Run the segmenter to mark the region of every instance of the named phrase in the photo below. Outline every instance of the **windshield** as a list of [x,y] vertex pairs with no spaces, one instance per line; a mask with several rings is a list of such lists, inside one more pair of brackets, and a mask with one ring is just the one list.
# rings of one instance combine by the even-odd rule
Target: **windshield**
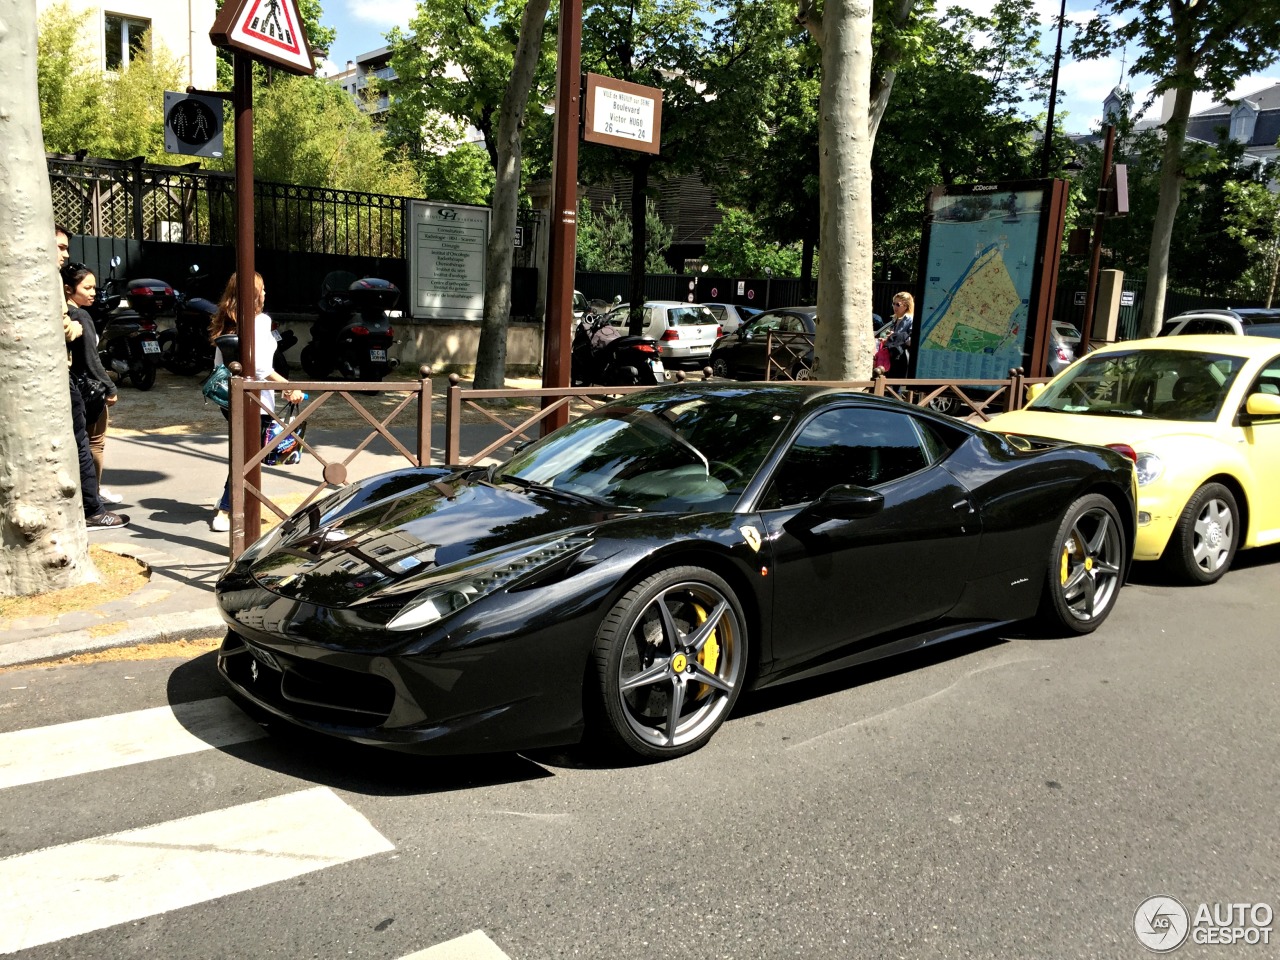
[[1187,421],[1211,421],[1217,418],[1224,398],[1245,361],[1242,357],[1203,352],[1145,349],[1119,353],[1095,354],[1085,358],[1052,383],[1028,408],[1037,410],[1079,414]]
[[719,322],[710,309],[704,306],[692,306],[688,307],[677,307],[668,309],[668,316],[672,324],[676,326],[714,325]]
[[493,470],[494,483],[505,477],[551,487],[555,490],[601,500],[619,507],[650,511],[727,510],[736,502],[793,416],[792,406],[767,392],[746,390],[699,394],[644,394],[637,402],[619,401],[581,418],[522,451]]

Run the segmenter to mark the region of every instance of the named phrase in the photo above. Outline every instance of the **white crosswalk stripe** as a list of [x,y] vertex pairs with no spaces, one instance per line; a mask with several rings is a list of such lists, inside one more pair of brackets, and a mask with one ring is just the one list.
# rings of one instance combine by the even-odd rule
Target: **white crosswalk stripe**
[[0,789],[157,760],[252,740],[264,736],[264,731],[225,697],[215,698],[0,734]]
[[12,952],[226,896],[395,848],[367,820],[328,789],[321,787],[151,826],[20,855],[0,861],[0,952]]
[[[179,910],[396,849],[364,816],[327,787],[314,787],[231,807],[0,858],[0,955],[36,947]],[[84,776],[256,740],[266,734],[227,697],[212,698],[0,734],[0,791]],[[475,931],[416,952],[402,960],[511,960],[483,931]],[[40,812],[10,808],[7,814],[29,817]]]

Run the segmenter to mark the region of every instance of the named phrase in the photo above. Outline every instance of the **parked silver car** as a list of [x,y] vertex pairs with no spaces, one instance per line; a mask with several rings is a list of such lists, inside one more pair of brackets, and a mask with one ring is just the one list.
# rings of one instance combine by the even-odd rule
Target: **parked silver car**
[[1232,334],[1280,338],[1280,309],[1256,308],[1236,308],[1232,309],[1206,309],[1183,312],[1169,319],[1159,331],[1158,336],[1201,334]]
[[[644,324],[641,334],[658,342],[662,361],[667,370],[682,368],[700,368],[708,363],[712,348],[721,331],[720,325],[715,316],[705,305],[675,301],[650,301],[643,304]],[[630,304],[621,303],[609,312],[609,323],[624,329],[629,325]]]

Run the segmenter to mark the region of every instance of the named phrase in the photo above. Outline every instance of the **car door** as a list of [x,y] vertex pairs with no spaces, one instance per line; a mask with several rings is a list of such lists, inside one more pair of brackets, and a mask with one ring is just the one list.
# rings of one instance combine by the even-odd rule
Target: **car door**
[[[1253,481],[1249,494],[1250,526],[1259,540],[1264,543],[1280,541],[1280,496],[1275,495],[1276,478],[1280,477],[1280,418],[1249,418],[1245,426],[1232,428],[1239,433],[1236,440],[1243,445]],[[1263,365],[1261,372],[1254,378],[1245,396],[1257,392],[1280,396],[1280,356],[1276,356]]]
[[742,339],[734,358],[734,366],[737,376],[741,379],[764,380],[768,358],[767,350],[770,332],[777,330],[784,323],[785,315],[773,313],[766,313],[754,318],[739,331]]
[[[773,620],[774,652],[779,668],[821,658],[851,644],[879,645],[887,632],[944,616],[957,604],[965,584],[967,560],[976,548],[982,525],[969,493],[942,465],[949,449],[925,420],[908,412],[852,404],[823,411],[804,425],[774,471],[760,501],[760,513],[773,554],[774,599]],[[868,488],[884,496],[883,510],[864,519],[818,521],[803,508],[826,490],[841,483]]]

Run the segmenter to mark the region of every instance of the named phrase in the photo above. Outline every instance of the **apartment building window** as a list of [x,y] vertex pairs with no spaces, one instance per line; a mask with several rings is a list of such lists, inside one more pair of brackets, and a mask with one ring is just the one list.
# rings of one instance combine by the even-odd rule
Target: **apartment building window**
[[108,13],[104,13],[104,48],[105,68],[110,71],[118,71],[125,67],[136,57],[147,51],[147,33],[152,25],[149,20]]

